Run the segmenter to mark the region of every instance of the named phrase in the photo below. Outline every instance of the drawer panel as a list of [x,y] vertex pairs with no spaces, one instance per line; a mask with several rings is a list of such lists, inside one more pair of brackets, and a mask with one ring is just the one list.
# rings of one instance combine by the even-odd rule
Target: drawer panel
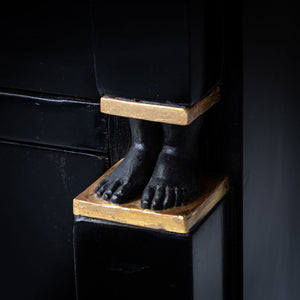
[[40,2],[29,0],[30,1],[6,2],[0,21],[1,44],[0,51],[0,86],[9,88],[51,93],[88,98],[99,96],[96,88],[93,64],[93,56],[89,7],[89,1],[73,0],[56,1],[45,0]]
[[104,153],[108,153],[107,116],[100,113],[99,103],[96,103],[83,100],[77,100],[59,97],[15,94],[1,92],[0,97],[1,108],[0,111],[0,138],[18,141],[22,141],[54,146],[93,151]]
[[43,147],[36,147],[14,143],[0,142],[1,170],[1,216],[0,221],[2,246],[0,250],[1,257],[5,258],[1,265],[1,271],[5,276],[5,283],[1,287],[1,294],[3,299],[18,299],[71,300],[75,299],[75,286],[72,239],[73,222],[72,203],[73,198],[106,170],[107,166],[107,158],[99,156],[70,151],[50,149]]

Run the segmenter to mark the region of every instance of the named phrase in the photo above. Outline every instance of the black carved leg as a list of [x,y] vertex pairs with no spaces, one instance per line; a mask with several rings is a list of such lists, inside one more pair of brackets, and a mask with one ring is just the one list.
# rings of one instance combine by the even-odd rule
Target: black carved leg
[[142,208],[150,208],[156,210],[164,209],[185,204],[191,198],[196,195],[199,190],[199,134],[203,117],[200,117],[188,126],[181,126],[165,124],[163,126],[164,137],[163,146],[158,158],[155,169],[149,182],[144,191],[141,202]]
[[102,181],[99,184],[95,190],[99,198],[120,204],[137,197],[143,190],[150,178],[154,168],[159,153],[161,149],[162,139],[162,131],[161,124],[140,120],[130,119],[130,124],[132,139],[132,144],[128,153],[119,166],[107,177]]

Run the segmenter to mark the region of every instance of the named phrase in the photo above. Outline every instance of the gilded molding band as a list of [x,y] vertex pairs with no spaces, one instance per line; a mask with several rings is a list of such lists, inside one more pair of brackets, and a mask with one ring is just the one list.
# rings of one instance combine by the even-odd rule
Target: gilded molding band
[[101,97],[100,102],[101,112],[107,114],[138,119],[178,125],[188,125],[219,101],[220,97],[220,89],[218,86],[213,92],[190,108],[186,108],[163,105],[152,104],[128,100],[117,98],[113,98],[105,96]]
[[73,204],[73,211],[74,215],[87,217],[112,221],[125,224],[166,231],[185,234],[189,232],[191,228],[206,216],[216,205],[223,197],[227,193],[229,186],[227,177],[215,176],[202,176],[201,181],[202,189],[199,196],[184,206],[172,208],[160,211],[156,211],[140,208],[140,199],[136,199],[128,203],[120,205],[113,204],[98,198],[95,193],[94,190],[98,183],[111,173],[117,167],[120,162],[118,162],[96,181],[74,199]]

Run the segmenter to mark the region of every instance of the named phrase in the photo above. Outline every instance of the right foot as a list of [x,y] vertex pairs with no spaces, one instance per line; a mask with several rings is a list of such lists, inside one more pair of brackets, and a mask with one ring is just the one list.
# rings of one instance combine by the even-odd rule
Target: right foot
[[163,147],[158,158],[155,169],[150,180],[145,189],[141,201],[141,207],[145,209],[160,210],[183,205],[185,204],[199,192],[199,168],[198,164],[199,160],[199,134],[203,117],[198,119],[188,126],[182,126],[167,124],[163,124],[164,138]]
[[197,152],[193,151],[193,148],[188,149],[176,148],[165,146],[162,150],[157,161],[155,169],[148,184],[147,185],[143,193],[141,201],[141,207],[144,209],[161,210],[183,205],[185,204],[196,195],[199,189],[199,173]]
[[154,168],[158,153],[153,153],[153,149],[147,149],[143,144],[133,144],[125,158],[115,170],[99,183],[95,190],[98,197],[104,200],[119,204],[132,200],[140,194],[143,190],[150,178]]

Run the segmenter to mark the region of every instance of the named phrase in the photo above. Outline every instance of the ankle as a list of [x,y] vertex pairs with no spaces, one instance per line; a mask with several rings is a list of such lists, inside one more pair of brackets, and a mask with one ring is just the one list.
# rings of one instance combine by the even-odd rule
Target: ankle
[[149,154],[154,153],[160,152],[161,148],[161,145],[159,144],[155,144],[140,142],[133,141],[131,145],[131,148],[138,151],[141,151],[149,153]]
[[174,145],[164,144],[162,148],[162,152],[165,154],[180,158],[189,159],[187,160],[192,160],[196,159],[199,155],[199,152],[198,147],[192,147],[192,145],[188,145],[183,143],[184,144],[178,145]]

